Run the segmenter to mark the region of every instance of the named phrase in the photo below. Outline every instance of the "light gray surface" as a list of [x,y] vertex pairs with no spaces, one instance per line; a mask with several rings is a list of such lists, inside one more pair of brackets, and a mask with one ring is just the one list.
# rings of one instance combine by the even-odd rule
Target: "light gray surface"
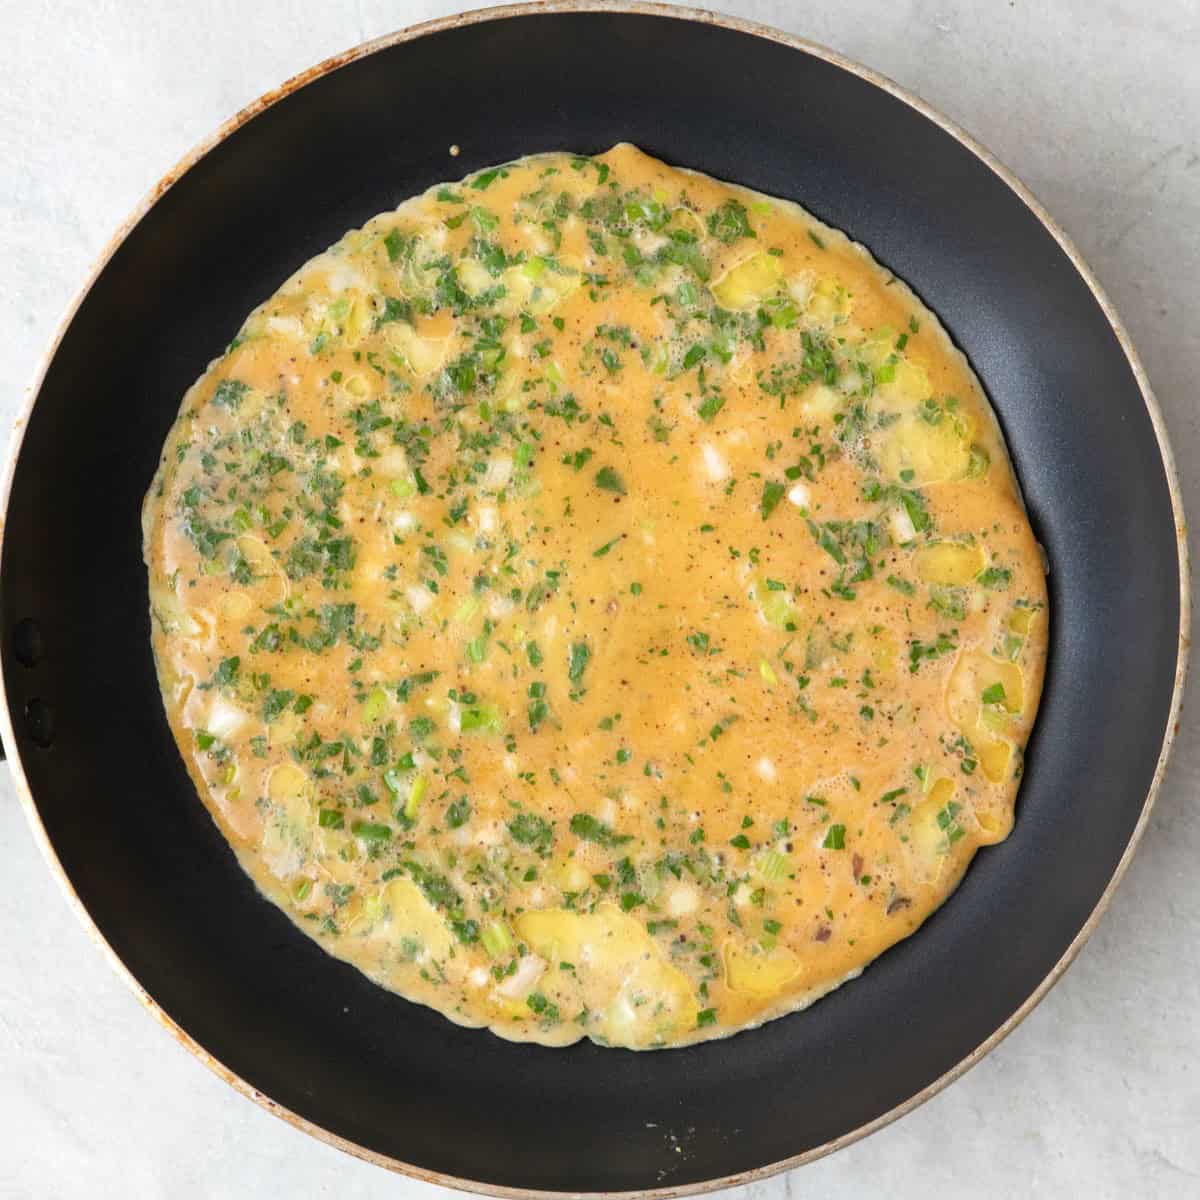
[[[1137,342],[1173,436],[1189,511],[1200,511],[1200,335],[1196,319],[1200,262],[1200,12],[1194,0],[1059,0],[852,0],[798,3],[747,1],[719,6],[823,42],[909,86],[976,135],[1030,184],[1094,266]],[[1200,1196],[1200,896],[1196,876],[1200,822],[1193,799],[1200,768],[1193,707],[1145,841],[1109,914],[1064,981],[1014,1034],[961,1082],[891,1128],[819,1164],[725,1196],[757,1200],[797,1196]],[[446,3],[303,3],[298,0],[65,0],[6,6],[0,47],[0,326],[6,337],[0,419],[5,431],[63,310],[110,234],[162,172],[236,109],[292,74],[351,44],[456,8]],[[159,1029],[109,969],[67,907],[35,848],[4,768],[0,768],[0,839],[4,902],[0,907],[0,1192],[2,1197],[407,1197],[428,1200],[445,1190],[394,1177],[305,1137],[229,1090]]]

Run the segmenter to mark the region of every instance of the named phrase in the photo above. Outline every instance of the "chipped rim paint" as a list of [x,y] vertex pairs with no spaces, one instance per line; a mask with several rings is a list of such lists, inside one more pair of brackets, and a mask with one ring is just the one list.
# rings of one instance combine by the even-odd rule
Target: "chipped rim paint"
[[[0,514],[6,513],[25,430],[43,381],[74,316],[116,250],[165,192],[226,138],[275,103],[341,67],[392,46],[457,27],[544,13],[604,12],[654,16],[711,25],[770,40],[845,70],[907,105],[959,142],[1011,189],[1054,239],[1087,285],[1118,340],[1137,383],[1156,436],[1172,502],[1180,573],[1180,624],[1173,693],[1161,749],[1139,820],[1104,892],[1078,934],[1032,994],[991,1036],[931,1084],[874,1120],[803,1153],[736,1174],[685,1185],[622,1192],[588,1193],[505,1187],[436,1172],[379,1153],[344,1138],[286,1108],[236,1074],[191,1037],[157,1003],[110,946],[77,895],[45,831],[21,763],[3,680],[0,672],[0,734],[11,753],[14,784],[37,843],[79,919],[112,966],[146,1008],[180,1044],[233,1088],[296,1128],[361,1159],[424,1182],[501,1197],[651,1197],[663,1200],[752,1183],[816,1160],[849,1145],[907,1115],[973,1067],[1023,1021],[1064,974],[1104,915],[1143,835],[1160,788],[1178,728],[1190,643],[1190,566],[1180,482],[1162,413],[1129,335],[1104,290],[1072,242],[1027,187],[983,145],[919,97],[884,76],[818,44],[756,22],[703,10],[650,2],[606,3],[601,0],[538,0],[463,13],[422,23],[366,42],[311,67],[253,101],[192,150],[158,181],[110,240],[68,308],[45,353],[14,424],[0,495]],[[4,524],[0,515],[0,552],[3,546]]]

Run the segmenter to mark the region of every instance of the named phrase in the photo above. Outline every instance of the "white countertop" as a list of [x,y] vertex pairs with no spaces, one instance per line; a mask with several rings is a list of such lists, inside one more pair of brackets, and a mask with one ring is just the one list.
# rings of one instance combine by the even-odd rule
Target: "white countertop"
[[[713,5],[819,41],[900,81],[974,133],[1032,187],[1091,262],[1133,335],[1167,417],[1190,513],[1200,506],[1200,5],[1182,0],[842,0],[838,3],[733,0]],[[914,1113],[864,1142],[797,1172],[724,1195],[731,1200],[825,1197],[1200,1196],[1200,818],[1194,798],[1200,775],[1199,712],[1192,703],[1144,843],[1107,917],[1064,980],[1010,1038],[964,1078]],[[0,411],[4,433],[60,316],[112,231],[167,167],[242,105],[294,73],[351,44],[459,7],[447,2],[236,0],[37,0],[6,6],[0,42],[0,323],[9,344]],[[0,766],[0,1143],[0,1198],[396,1197],[430,1200],[446,1190],[398,1178],[309,1139],[239,1096],[199,1065],[144,1013],[79,927],[36,849],[4,769]]]

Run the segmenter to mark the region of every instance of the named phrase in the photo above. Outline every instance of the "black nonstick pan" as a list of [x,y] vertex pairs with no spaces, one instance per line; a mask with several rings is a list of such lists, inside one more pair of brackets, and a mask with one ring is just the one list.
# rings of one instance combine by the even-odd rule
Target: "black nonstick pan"
[[[743,22],[663,6],[580,4],[500,9],[430,24],[334,58],[252,106],[164,180],[115,242],[64,326],[24,414],[7,480],[0,585],[4,709],[0,729],[35,834],[97,940],[163,1024],[227,1081],[308,1131],[383,1165],[444,1184],[505,1194],[652,1191],[665,1195],[742,1182],[824,1154],[909,1110],[966,1069],[1022,1019],[1059,976],[1097,922],[1145,824],[1175,725],[1187,632],[1187,571],[1178,488],[1159,412],[1128,340],[1086,266],[1022,186],[959,130],[890,83],[821,49]],[[241,319],[300,263],[373,215],[437,181],[538,150],[600,151],[624,139],[674,163],[796,200],[863,243],[922,296],[969,357],[997,408],[1048,564],[1052,614],[1049,671],[1012,837],[980,853],[959,890],[920,931],[812,1009],[724,1041],[645,1055],[581,1044],[564,1051],[511,1044],[401,1000],[322,951],[257,894],[196,796],[168,731],[153,671],[138,510],[184,390],[234,335]]]

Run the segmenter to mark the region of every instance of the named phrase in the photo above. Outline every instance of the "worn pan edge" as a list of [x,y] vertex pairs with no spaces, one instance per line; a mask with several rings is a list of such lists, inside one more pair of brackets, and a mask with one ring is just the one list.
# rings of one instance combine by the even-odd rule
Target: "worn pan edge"
[[[1161,749],[1139,819],[1107,886],[1080,931],[1035,990],[993,1034],[931,1084],[876,1119],[808,1151],[731,1176],[678,1186],[601,1194],[615,1198],[643,1197],[666,1200],[755,1182],[824,1157],[906,1116],[968,1071],[1025,1019],[1061,978],[1103,917],[1144,833],[1164,776],[1178,727],[1190,646],[1190,565],[1180,483],[1162,412],[1128,333],[1088,263],[1030,190],[995,156],[958,125],[896,82],[823,46],[757,22],[700,9],[636,0],[614,3],[603,0],[533,0],[431,20],[373,39],[318,63],[254,100],[186,154],[158,181],[111,237],[61,319],[28,387],[12,431],[0,489],[0,556],[14,476],[29,418],[46,375],[77,312],[115,252],[165,192],[220,143],[260,113],[318,78],[388,47],[461,26],[542,13],[605,12],[662,17],[717,26],[769,40],[826,61],[879,88],[934,123],[974,155],[1017,195],[1066,254],[1100,307],[1130,366],[1153,427],[1171,498],[1179,565],[1179,634],[1172,697]],[[156,1002],[106,940],[75,891],[47,835],[21,762],[3,676],[0,670],[0,738],[9,752],[15,788],[38,846],[85,930],[140,1002],[177,1041],[230,1086],[297,1129],[361,1159],[424,1182],[517,1200],[598,1196],[588,1193],[504,1187],[436,1172],[376,1152],[344,1138],[282,1106],[235,1073],[190,1036]]]

